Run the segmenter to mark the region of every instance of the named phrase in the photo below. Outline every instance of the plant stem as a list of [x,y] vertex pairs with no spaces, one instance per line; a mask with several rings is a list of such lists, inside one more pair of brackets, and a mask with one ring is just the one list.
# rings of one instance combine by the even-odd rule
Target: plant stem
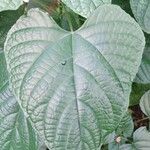
[[73,32],[73,28],[70,16],[68,13],[66,13],[68,24],[71,32]]
[[136,121],[136,123],[138,123],[142,121],[148,120],[150,118],[148,117],[144,118],[141,119]]
[[61,3],[62,5],[62,11],[64,15],[65,13],[67,21],[71,32],[73,32],[73,28],[70,16],[71,15],[67,12],[66,7],[63,3]]

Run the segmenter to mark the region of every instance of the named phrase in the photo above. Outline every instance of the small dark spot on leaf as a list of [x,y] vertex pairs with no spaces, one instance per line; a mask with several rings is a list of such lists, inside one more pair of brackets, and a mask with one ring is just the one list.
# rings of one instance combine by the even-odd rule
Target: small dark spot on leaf
[[65,65],[66,65],[67,61],[66,60],[60,64]]

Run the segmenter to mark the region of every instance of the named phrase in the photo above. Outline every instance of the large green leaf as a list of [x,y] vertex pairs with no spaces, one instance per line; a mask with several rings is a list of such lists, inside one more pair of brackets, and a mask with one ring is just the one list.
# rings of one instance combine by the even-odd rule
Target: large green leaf
[[7,64],[10,74],[10,79],[13,90],[18,98],[19,102],[26,113],[28,114],[34,125],[51,150],[66,149],[72,150],[76,149],[81,150],[87,149],[97,150],[101,143],[104,134],[107,135],[115,130],[127,110],[131,85],[140,64],[145,43],[144,36],[138,24],[118,6],[110,5],[104,5],[99,7],[80,29],[75,32],[67,32],[58,27],[56,23],[45,13],[37,9],[30,10],[26,16],[21,17],[9,32],[5,45],[5,55],[7,60]]
[[136,19],[142,28],[145,32],[150,33],[150,0],[130,0],[131,8],[134,15]]
[[110,4],[111,2],[111,0],[62,0],[63,4],[64,3],[75,12],[86,18],[90,16],[90,14],[92,14],[97,7],[104,4]]
[[150,84],[150,35],[146,35],[146,44],[142,60],[142,62],[137,75],[135,79],[135,82],[145,84]]
[[1,51],[0,53],[0,82],[1,80],[0,85],[0,149],[3,150],[38,150],[38,147],[39,143],[37,139],[37,136],[33,130],[30,123],[27,120],[24,115],[18,104],[18,103],[12,93],[9,89],[8,84],[8,79],[5,62],[4,55]]
[[14,25],[21,15],[23,15],[24,11],[24,6],[21,7],[17,10],[11,10],[0,12],[0,47],[3,47],[4,42],[6,38],[7,33],[13,25]]
[[0,0],[0,12],[6,10],[15,10],[19,8],[23,3],[23,0]]
[[141,109],[143,112],[145,114],[150,117],[150,89],[149,91],[145,93],[142,97],[140,101],[140,105]]

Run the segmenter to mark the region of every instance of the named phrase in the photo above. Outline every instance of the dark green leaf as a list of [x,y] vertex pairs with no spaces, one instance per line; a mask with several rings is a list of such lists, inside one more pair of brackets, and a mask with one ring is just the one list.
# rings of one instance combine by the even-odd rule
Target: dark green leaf
[[131,106],[139,104],[139,102],[144,93],[147,92],[150,88],[150,84],[143,84],[133,83],[132,86],[132,91],[130,95],[130,106]]
[[7,33],[9,30],[16,22],[21,15],[23,15],[24,11],[24,6],[22,6],[17,10],[12,10],[0,12],[0,47],[3,47],[4,43],[4,42],[6,38]]

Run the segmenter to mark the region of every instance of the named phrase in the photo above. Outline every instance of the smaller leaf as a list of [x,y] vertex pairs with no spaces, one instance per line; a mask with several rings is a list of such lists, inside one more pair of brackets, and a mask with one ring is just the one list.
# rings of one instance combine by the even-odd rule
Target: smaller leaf
[[23,3],[23,1],[21,0],[1,0],[0,3],[0,12],[6,10],[15,10],[19,8]]
[[150,148],[150,132],[145,128],[147,127],[141,127],[135,131],[133,135],[133,143],[131,144],[126,144],[120,145],[119,149],[116,150],[149,150]]
[[99,6],[105,4],[110,4],[111,2],[111,0],[62,0],[63,4],[64,3],[75,12],[86,18],[89,17],[92,12]]
[[145,33],[146,40],[146,44],[142,60],[142,63],[141,64],[138,72],[135,79],[135,82],[145,84],[149,84],[150,82],[150,35],[146,34]]
[[146,116],[150,117],[150,90],[144,94],[141,99],[140,104],[141,109],[145,115],[148,115]]
[[150,132],[145,128],[147,127],[141,127],[135,131],[133,135],[133,139],[134,143],[133,144],[136,149],[137,150],[149,150],[150,148]]
[[134,15],[137,21],[145,32],[150,33],[150,0],[130,0],[131,8]]

